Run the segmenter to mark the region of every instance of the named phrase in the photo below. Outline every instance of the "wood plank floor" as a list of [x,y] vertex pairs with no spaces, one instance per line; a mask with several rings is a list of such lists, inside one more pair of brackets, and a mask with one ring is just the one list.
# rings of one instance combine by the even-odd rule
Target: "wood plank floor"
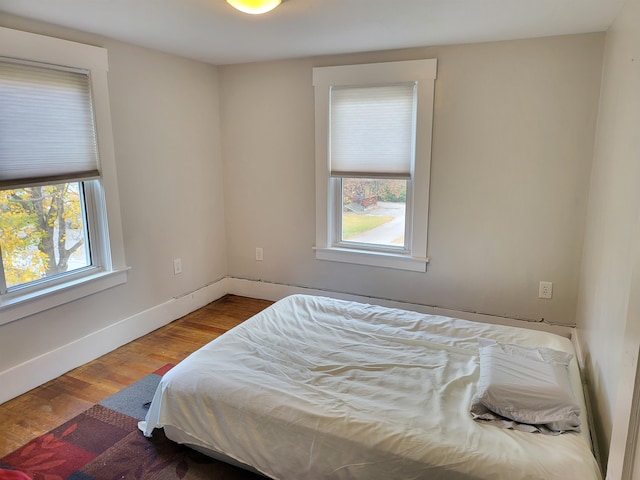
[[176,364],[191,353],[236,325],[269,306],[273,302],[228,295],[149,334],[123,346],[91,362],[75,369],[0,406],[0,458],[36,437],[67,421],[96,403],[117,392],[168,363]]

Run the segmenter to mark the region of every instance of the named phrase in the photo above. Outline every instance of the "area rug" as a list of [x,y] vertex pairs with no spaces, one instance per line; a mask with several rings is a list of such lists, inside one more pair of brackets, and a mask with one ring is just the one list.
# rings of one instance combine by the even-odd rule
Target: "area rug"
[[162,430],[155,430],[152,438],[145,438],[137,427],[138,421],[144,418],[154,392],[162,376],[172,365],[167,365],[47,433],[39,437],[0,459],[0,469],[17,470],[25,473],[34,480],[114,480],[118,479],[157,480],[183,479],[190,480],[256,480],[265,478],[258,475],[213,459],[166,439]]

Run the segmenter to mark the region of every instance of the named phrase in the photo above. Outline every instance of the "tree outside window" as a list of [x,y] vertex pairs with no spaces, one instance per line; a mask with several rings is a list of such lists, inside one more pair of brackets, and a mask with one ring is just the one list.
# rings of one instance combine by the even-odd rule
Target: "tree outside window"
[[91,264],[88,252],[88,238],[84,216],[82,182],[72,182],[50,185],[36,186],[0,191],[0,248],[2,252],[2,260],[7,288],[11,288],[87,266]]

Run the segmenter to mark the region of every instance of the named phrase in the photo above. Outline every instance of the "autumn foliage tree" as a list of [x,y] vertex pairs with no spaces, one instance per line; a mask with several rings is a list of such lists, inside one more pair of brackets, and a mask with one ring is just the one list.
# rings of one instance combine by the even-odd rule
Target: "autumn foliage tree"
[[371,197],[375,197],[378,201],[397,202],[406,202],[406,181],[399,179],[376,179],[354,178],[343,178],[343,191],[345,204],[360,203],[364,198]]
[[38,186],[0,191],[0,244],[7,286],[18,285],[48,276],[67,271],[70,257],[84,244],[80,195],[77,183],[66,183],[54,185]]

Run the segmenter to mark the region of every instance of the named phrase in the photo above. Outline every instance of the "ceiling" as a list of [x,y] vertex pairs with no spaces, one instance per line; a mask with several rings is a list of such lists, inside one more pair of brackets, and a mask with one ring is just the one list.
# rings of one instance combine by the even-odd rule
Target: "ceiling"
[[218,65],[332,54],[527,38],[604,31],[609,27],[625,0],[285,0],[278,8],[264,15],[249,15],[236,11],[223,0],[0,0],[0,11],[84,31]]

